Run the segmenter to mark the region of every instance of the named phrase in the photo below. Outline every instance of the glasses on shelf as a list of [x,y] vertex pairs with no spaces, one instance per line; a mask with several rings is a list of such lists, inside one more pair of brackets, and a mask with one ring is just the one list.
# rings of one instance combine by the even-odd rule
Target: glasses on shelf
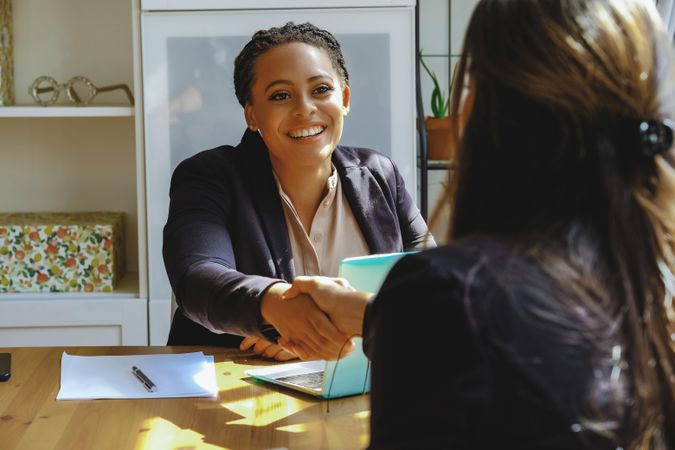
[[124,91],[131,105],[134,105],[134,98],[129,87],[125,84],[118,84],[101,87],[97,87],[87,78],[83,76],[77,76],[73,77],[63,84],[58,83],[53,77],[47,76],[40,76],[34,80],[29,89],[29,93],[36,103],[43,106],[49,106],[55,104],[63,90],[68,100],[78,106],[82,106],[90,104],[99,93],[120,90]]

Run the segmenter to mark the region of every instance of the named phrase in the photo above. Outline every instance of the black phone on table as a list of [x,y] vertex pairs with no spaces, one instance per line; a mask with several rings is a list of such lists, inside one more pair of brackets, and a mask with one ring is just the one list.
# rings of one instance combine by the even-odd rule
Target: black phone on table
[[10,378],[11,374],[11,353],[0,353],[0,381],[6,381]]

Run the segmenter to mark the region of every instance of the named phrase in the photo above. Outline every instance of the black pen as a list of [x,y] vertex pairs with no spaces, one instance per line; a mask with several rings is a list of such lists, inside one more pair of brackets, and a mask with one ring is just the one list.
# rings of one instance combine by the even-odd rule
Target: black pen
[[132,366],[132,371],[133,373],[149,392],[155,392],[157,389],[156,385],[138,368],[136,366]]

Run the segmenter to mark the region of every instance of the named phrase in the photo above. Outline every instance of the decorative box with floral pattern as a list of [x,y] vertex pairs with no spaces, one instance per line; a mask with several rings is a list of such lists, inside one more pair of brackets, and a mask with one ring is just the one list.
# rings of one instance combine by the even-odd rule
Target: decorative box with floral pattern
[[82,213],[18,213],[0,214],[0,292],[69,292],[78,291],[91,292],[98,291],[111,292],[124,273],[124,213],[98,212]]

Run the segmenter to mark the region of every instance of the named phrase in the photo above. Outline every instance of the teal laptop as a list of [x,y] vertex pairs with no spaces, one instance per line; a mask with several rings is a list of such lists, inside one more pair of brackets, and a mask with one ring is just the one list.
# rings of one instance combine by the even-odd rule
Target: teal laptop
[[[337,361],[310,361],[277,365],[245,371],[251,377],[300,391],[323,398],[334,398],[365,393],[370,391],[370,379],[369,362],[362,349],[362,338],[352,338],[356,347],[352,353]],[[358,290],[376,293],[380,287],[394,263],[407,253],[393,253],[347,258],[340,263],[339,276],[348,280],[353,287]]]

